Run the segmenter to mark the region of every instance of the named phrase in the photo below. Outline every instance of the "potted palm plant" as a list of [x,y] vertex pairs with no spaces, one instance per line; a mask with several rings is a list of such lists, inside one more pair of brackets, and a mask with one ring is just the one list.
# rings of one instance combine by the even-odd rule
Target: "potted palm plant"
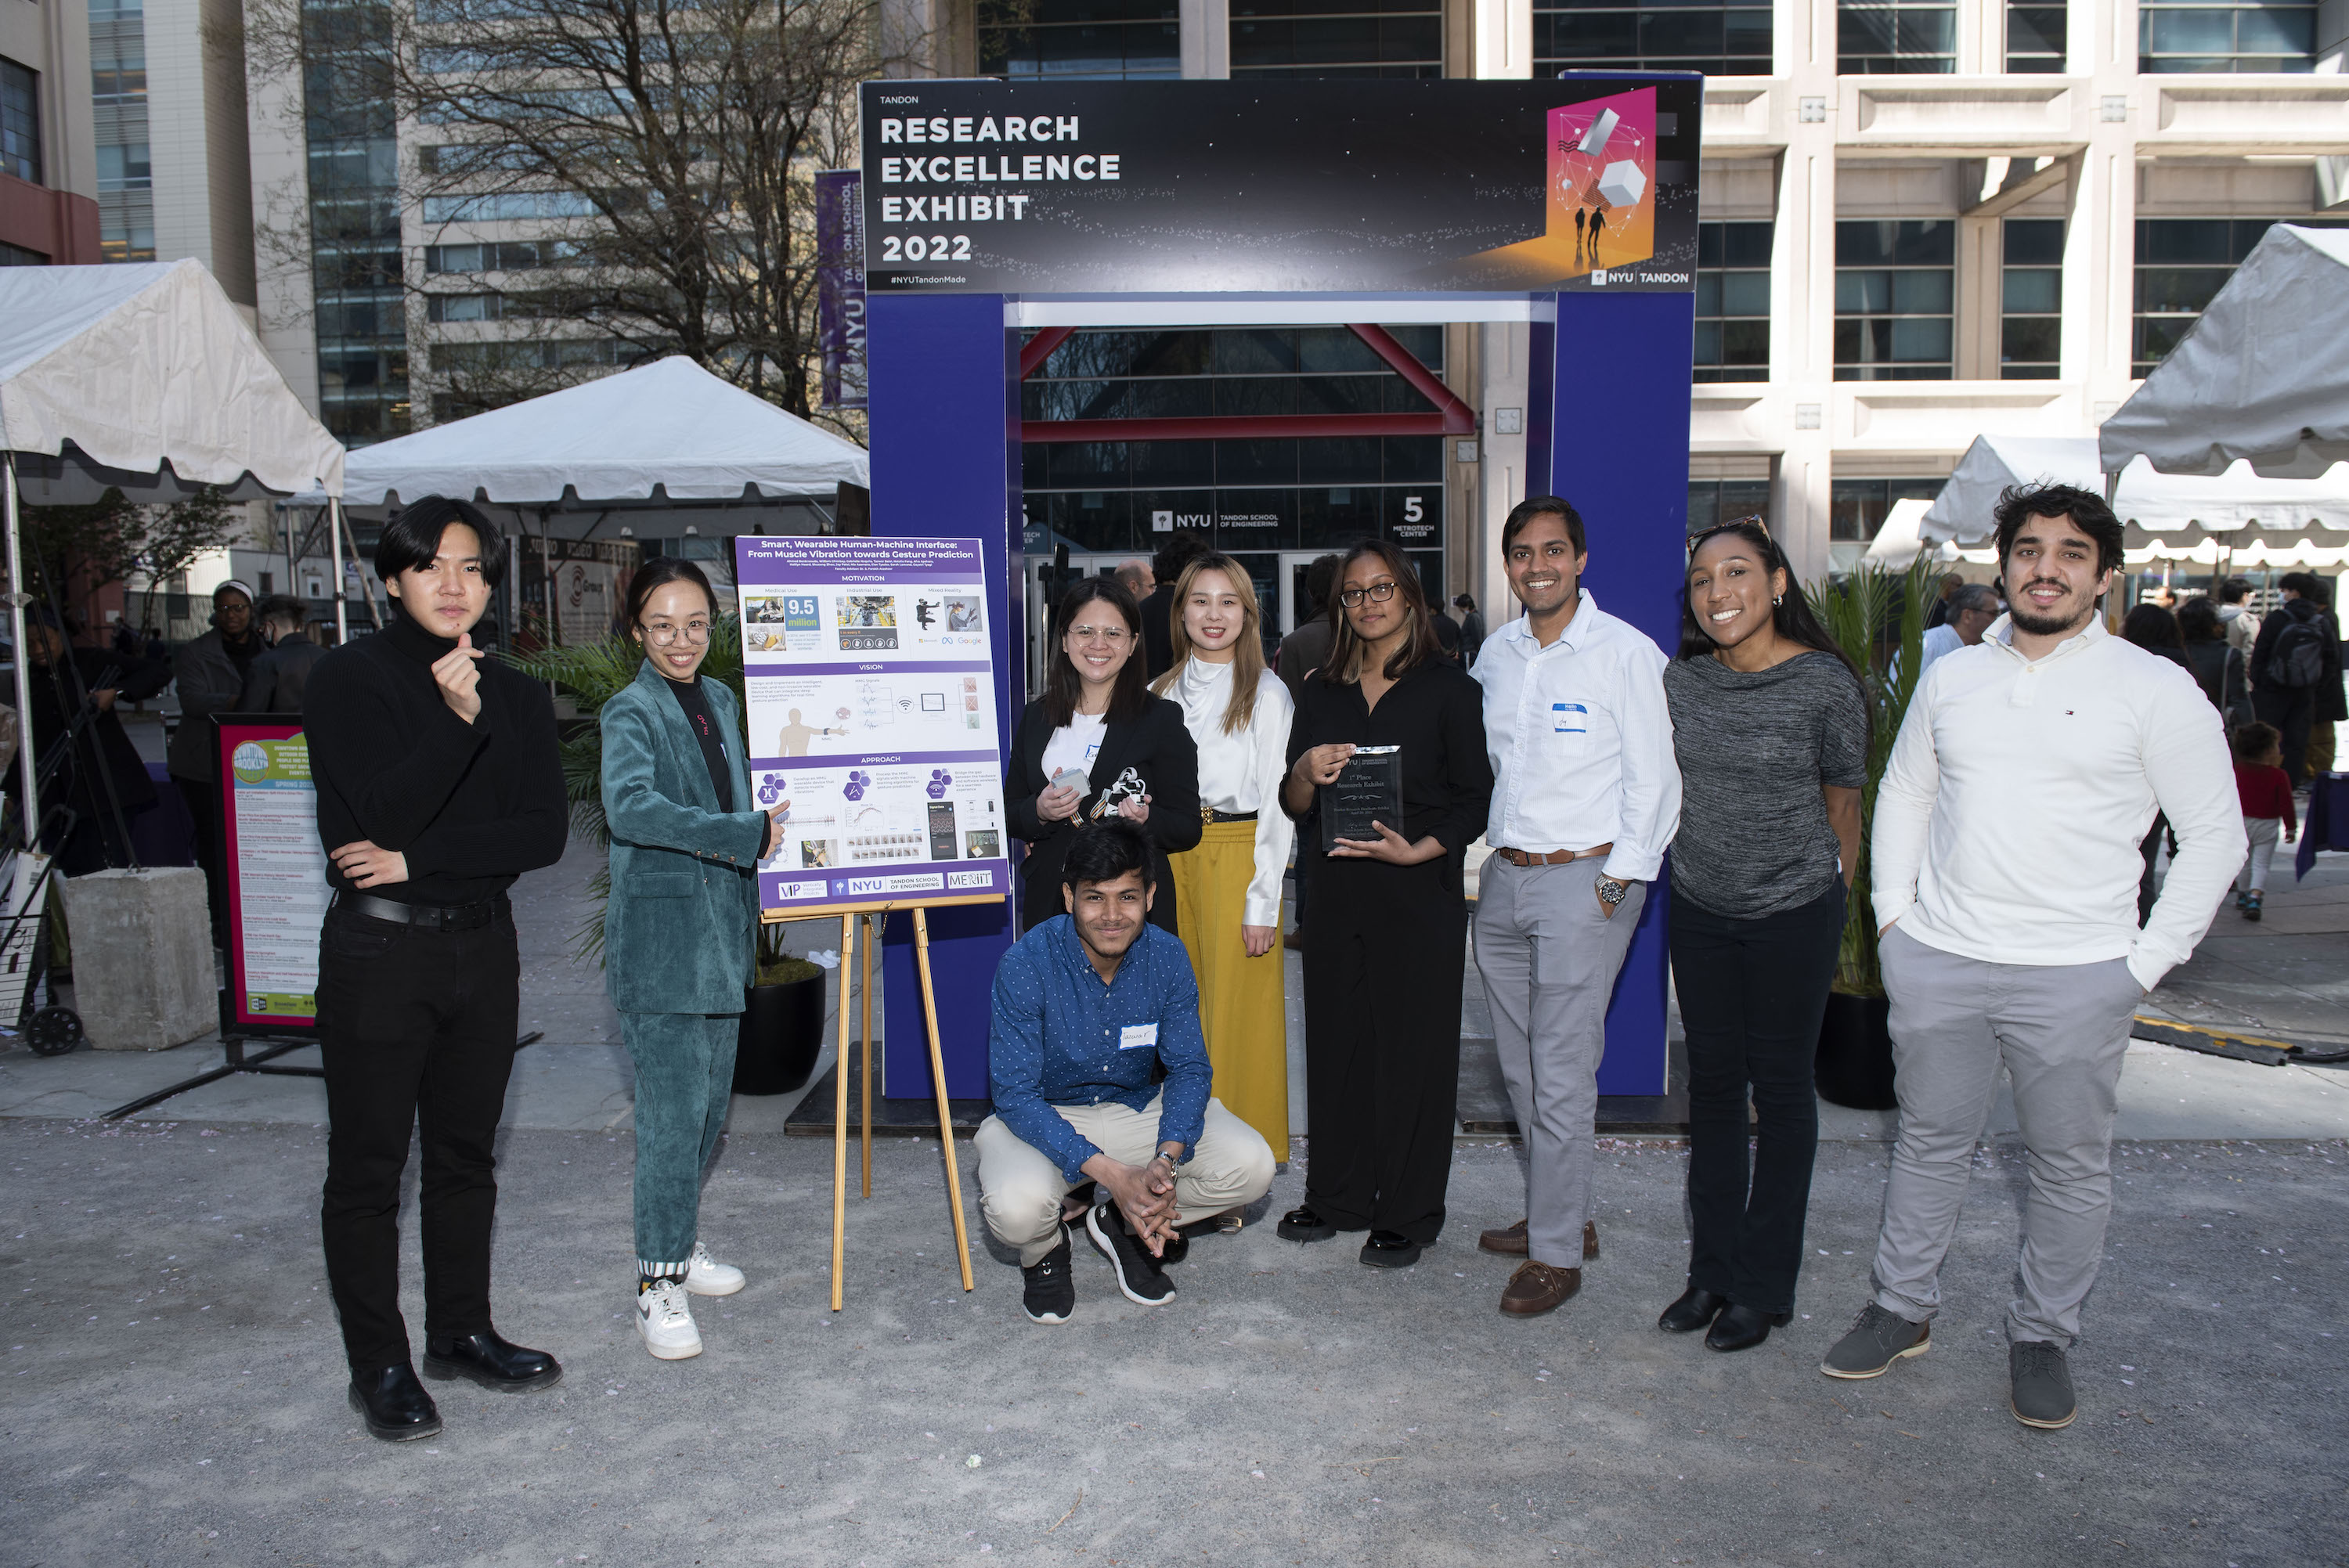
[[1863,563],[1848,575],[1810,586],[1808,591],[1826,628],[1861,673],[1871,720],[1858,855],[1836,973],[1824,1020],[1815,1073],[1818,1092],[1832,1103],[1857,1109],[1884,1109],[1895,1107],[1887,999],[1878,962],[1878,926],[1870,894],[1869,845],[1878,791],[1918,679],[1922,655],[1923,619],[1934,562],[1923,553],[1905,573]]
[[[825,988],[822,968],[783,951],[780,924],[761,924],[755,982],[747,989],[734,1079],[735,1092],[758,1095],[786,1092],[805,1084],[823,1045]],[[606,701],[634,680],[642,659],[640,647],[616,636],[595,644],[546,649],[513,656],[517,666],[571,697],[584,720],[560,741],[565,789],[575,833],[604,851],[609,848],[610,832],[602,804],[602,731],[595,719]],[[706,678],[725,682],[740,701],[743,692],[740,626],[734,617],[721,614],[701,672]],[[605,916],[610,885],[608,868],[598,871],[590,884],[591,912],[574,938],[574,957],[604,964]]]

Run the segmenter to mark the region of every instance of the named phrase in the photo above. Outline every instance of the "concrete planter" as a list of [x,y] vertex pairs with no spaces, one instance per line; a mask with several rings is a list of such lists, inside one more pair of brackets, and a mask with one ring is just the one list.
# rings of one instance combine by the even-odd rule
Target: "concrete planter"
[[160,1051],[208,1035],[219,1026],[219,1005],[204,873],[196,867],[162,867],[140,871],[111,870],[57,882],[72,935],[75,1003],[92,1049]]

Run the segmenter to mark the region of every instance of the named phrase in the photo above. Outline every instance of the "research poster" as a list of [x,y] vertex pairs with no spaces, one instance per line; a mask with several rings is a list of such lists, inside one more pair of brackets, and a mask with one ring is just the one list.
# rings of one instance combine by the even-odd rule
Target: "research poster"
[[223,859],[227,869],[233,1022],[250,1029],[314,1025],[320,933],[331,893],[316,823],[316,799],[305,737],[297,719],[225,717],[217,719],[221,760]]
[[978,541],[740,536],[736,560],[752,783],[761,809],[790,803],[772,853],[759,868],[762,908],[798,916],[822,913],[825,907],[881,902],[970,901],[1009,894],[1011,887],[982,556]]

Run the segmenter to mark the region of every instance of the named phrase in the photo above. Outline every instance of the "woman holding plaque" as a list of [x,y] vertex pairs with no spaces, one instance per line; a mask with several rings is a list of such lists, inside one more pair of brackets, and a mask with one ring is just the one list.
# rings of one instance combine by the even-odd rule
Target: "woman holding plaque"
[[761,811],[751,794],[740,716],[731,690],[700,673],[717,619],[717,598],[701,569],[688,561],[659,556],[642,564],[628,584],[624,624],[646,656],[634,679],[601,708],[602,799],[610,831],[610,890],[605,922],[606,982],[635,1072],[635,1236],[637,1280],[633,1319],[649,1354],[663,1360],[697,1357],[703,1349],[688,1296],[731,1295],[745,1284],[741,1270],[713,1259],[698,1234],[699,1187],[729,1110],[740,1020],[754,964],[758,862],[769,853],[790,801]]
[[1260,610],[1248,573],[1228,556],[1210,553],[1190,562],[1175,583],[1171,640],[1174,665],[1152,688],[1179,704],[1196,749],[1202,835],[1197,847],[1173,857],[1174,887],[1179,897],[1180,934],[1198,981],[1201,1017],[1218,1099],[1263,1136],[1279,1159],[1288,1149],[1284,974],[1279,944],[1281,890],[1295,827],[1276,799],[1288,770],[1287,746],[1294,707],[1286,685],[1264,665]]
[[1131,594],[1112,578],[1087,578],[1071,587],[1059,607],[1060,645],[1050,660],[1044,696],[1026,707],[1015,737],[1003,789],[1011,833],[1026,842],[1022,926],[1029,930],[1065,912],[1060,867],[1077,827],[1113,812],[1143,826],[1156,852],[1150,922],[1178,936],[1176,894],[1167,857],[1196,846],[1202,834],[1197,783],[1197,754],[1180,706],[1149,693],[1141,655],[1141,614]]
[[1281,804],[1295,818],[1319,801],[1325,859],[1316,870],[1314,935],[1304,954],[1309,1112],[1313,1149],[1304,1203],[1283,1217],[1278,1233],[1299,1242],[1369,1230],[1360,1260],[1370,1266],[1407,1267],[1441,1232],[1454,1136],[1465,935],[1462,863],[1466,844],[1485,829],[1493,783],[1477,684],[1443,655],[1415,569],[1394,545],[1368,541],[1347,552],[1338,572],[1340,616],[1328,665],[1306,680],[1289,739]]

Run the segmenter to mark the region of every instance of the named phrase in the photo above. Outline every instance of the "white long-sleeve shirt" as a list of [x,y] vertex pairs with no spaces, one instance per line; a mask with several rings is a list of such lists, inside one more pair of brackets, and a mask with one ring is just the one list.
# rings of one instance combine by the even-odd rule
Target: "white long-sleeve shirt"
[[1603,867],[1607,875],[1624,882],[1653,881],[1679,824],[1682,790],[1662,677],[1667,657],[1650,638],[1625,622],[1604,613],[1586,588],[1572,619],[1554,644],[1542,648],[1521,614],[1485,640],[1472,675],[1484,689],[1484,717],[1495,782],[1485,838],[1491,846],[1542,853],[1613,844]]
[[1229,813],[1257,812],[1254,868],[1245,900],[1244,924],[1278,925],[1283,880],[1294,834],[1294,823],[1279,804],[1278,792],[1288,769],[1286,755],[1294,703],[1283,681],[1268,670],[1260,675],[1249,724],[1236,734],[1226,734],[1223,726],[1234,680],[1234,664],[1212,664],[1195,657],[1188,658],[1165,693],[1181,706],[1198,752],[1198,793],[1201,806]]
[[[1899,733],[1876,803],[1870,850],[1875,916],[1930,946],[1989,963],[2068,966],[2124,957],[2147,990],[2193,951],[2247,852],[2230,757],[2218,714],[2186,669],[2106,633],[2099,619],[2034,663],[2010,645],[2011,622],[2002,615],[1980,643],[1938,659],[1921,679]],[[2159,899],[2141,932],[2136,920],[2142,841],[2158,810],[2166,813],[2178,847]]]

